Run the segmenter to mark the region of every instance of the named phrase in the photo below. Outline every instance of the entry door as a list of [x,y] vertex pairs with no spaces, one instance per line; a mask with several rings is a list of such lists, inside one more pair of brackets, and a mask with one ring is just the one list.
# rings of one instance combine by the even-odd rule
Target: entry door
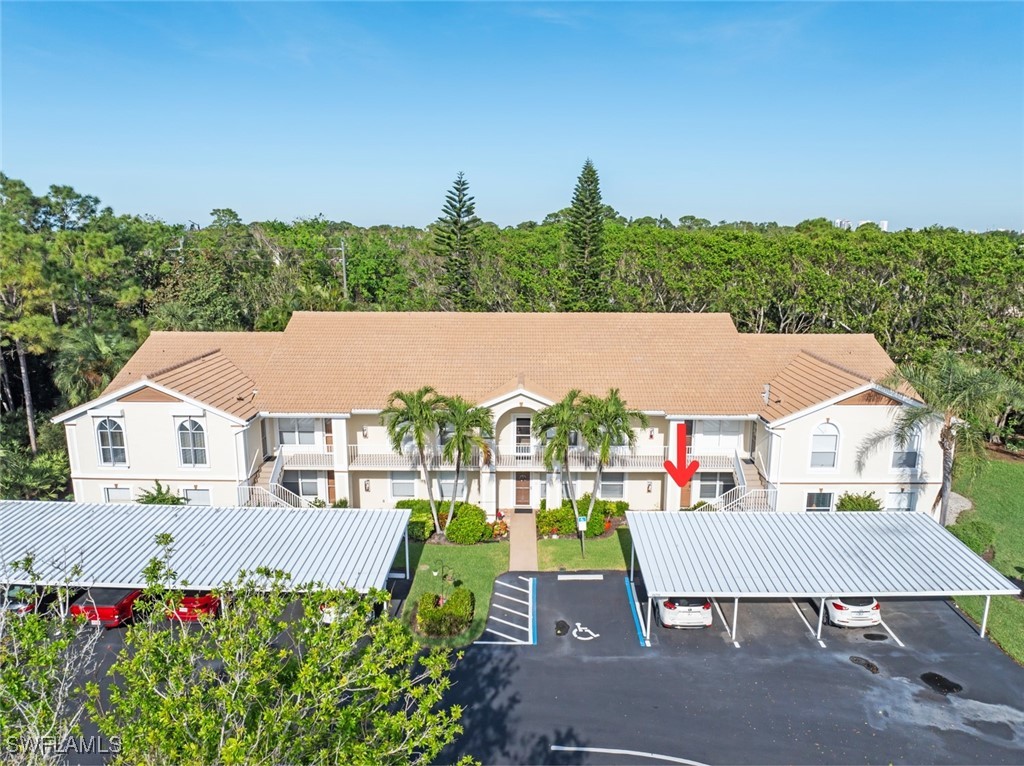
[[527,508],[531,507],[531,474],[518,472],[515,475],[515,506]]
[[515,444],[515,453],[518,460],[528,460],[531,455],[531,419],[528,417],[516,417]]

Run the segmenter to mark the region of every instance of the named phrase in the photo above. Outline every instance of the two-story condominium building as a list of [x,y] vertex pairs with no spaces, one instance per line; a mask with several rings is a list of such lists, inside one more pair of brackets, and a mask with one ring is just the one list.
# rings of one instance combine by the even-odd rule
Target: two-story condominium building
[[[418,457],[410,444],[395,453],[379,416],[392,392],[429,387],[492,408],[496,428],[491,450],[469,456],[457,488],[453,466],[442,460],[439,442],[428,446],[427,462],[436,497],[460,496],[493,513],[560,503],[571,480],[577,495],[596,490],[602,498],[627,499],[632,509],[679,509],[703,500],[722,510],[832,511],[842,494],[873,492],[885,508],[930,511],[939,488],[942,461],[935,432],[927,429],[902,446],[885,437],[900,407],[919,406],[912,392],[889,391],[878,383],[894,365],[872,335],[779,335],[738,333],[728,314],[593,314],[325,313],[297,312],[283,332],[153,332],[101,396],[54,419],[66,426],[75,499],[81,502],[126,502],[159,481],[194,504],[304,505],[318,498],[330,503],[343,498],[356,507],[387,507],[404,498],[427,497]],[[615,447],[599,487],[594,488],[596,459],[581,440],[572,449],[569,474],[547,466],[532,424],[537,412],[574,389],[600,395],[615,387],[630,408],[646,412],[650,426],[636,429],[636,445]],[[685,455],[701,464],[692,481],[681,489],[666,475],[664,460],[677,458],[679,424],[686,424]]]

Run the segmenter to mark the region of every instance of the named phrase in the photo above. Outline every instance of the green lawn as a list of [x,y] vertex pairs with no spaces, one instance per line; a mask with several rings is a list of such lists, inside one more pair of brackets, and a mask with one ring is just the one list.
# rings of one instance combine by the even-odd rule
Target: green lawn
[[[1020,578],[1024,577],[1024,462],[1010,462],[989,460],[980,475],[973,483],[957,482],[956,491],[971,498],[978,518],[992,525],[996,530],[994,566],[1005,575]],[[992,638],[1014,659],[1024,665],[1024,601],[1010,597],[998,596],[992,598],[988,626]],[[963,597],[955,599],[963,610],[980,623],[984,607],[984,597]]]
[[579,538],[542,539],[538,541],[538,559],[539,569],[543,571],[612,570],[624,570],[628,568],[631,542],[630,534],[627,528],[621,526],[608,538],[588,538],[585,543],[586,558],[581,557]]
[[[483,631],[485,625],[495,578],[508,570],[509,558],[509,546],[507,541],[466,546],[410,542],[410,566],[412,570],[413,580],[408,599],[403,608],[403,619],[408,621],[420,596],[426,592],[440,592],[440,576],[434,576],[433,571],[441,572],[443,563],[445,574],[451,573],[455,583],[470,588],[475,596],[474,619],[468,631],[451,639],[428,639],[420,637],[421,643],[431,646],[462,647],[477,639]],[[404,552],[400,549],[395,566],[404,569]]]

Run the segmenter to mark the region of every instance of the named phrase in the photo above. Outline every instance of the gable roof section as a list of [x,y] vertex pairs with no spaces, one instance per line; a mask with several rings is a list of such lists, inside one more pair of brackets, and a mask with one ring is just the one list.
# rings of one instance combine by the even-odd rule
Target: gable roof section
[[217,348],[209,353],[156,372],[147,379],[244,420],[248,420],[258,414],[259,410],[254,403],[256,383]]
[[800,402],[827,401],[848,383],[847,392],[886,375],[894,365],[873,336],[832,334],[775,335],[737,333],[729,314],[570,313],[296,312],[284,332],[153,332],[107,389],[107,394],[148,379],[245,419],[258,412],[343,412],[380,409],[393,390],[414,390],[427,384],[442,392],[480,403],[522,389],[556,401],[572,388],[599,395],[616,386],[632,408],[676,415],[752,416],[763,410],[762,387],[773,380],[775,393],[789,387],[787,403],[766,417],[777,418]]
[[871,381],[863,377],[809,353],[802,351],[777,375],[769,383],[769,400],[759,413],[770,422],[798,412],[821,402],[862,387]]

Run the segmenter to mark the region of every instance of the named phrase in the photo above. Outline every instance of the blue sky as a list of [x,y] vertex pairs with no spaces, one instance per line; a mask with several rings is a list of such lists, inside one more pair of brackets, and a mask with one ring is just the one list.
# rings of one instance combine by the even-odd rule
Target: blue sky
[[436,217],[457,171],[466,172],[482,218],[508,226],[567,206],[577,174],[588,155],[599,169],[605,200],[627,216],[693,214],[711,219],[795,222],[812,217],[889,220],[891,229],[939,224],[977,230],[1024,227],[1024,9],[1022,3],[411,3],[2,3],[2,168],[41,193],[52,183],[67,183],[122,211],[206,224],[212,207],[232,207],[246,220],[324,216],[365,225],[384,223],[424,225]]

